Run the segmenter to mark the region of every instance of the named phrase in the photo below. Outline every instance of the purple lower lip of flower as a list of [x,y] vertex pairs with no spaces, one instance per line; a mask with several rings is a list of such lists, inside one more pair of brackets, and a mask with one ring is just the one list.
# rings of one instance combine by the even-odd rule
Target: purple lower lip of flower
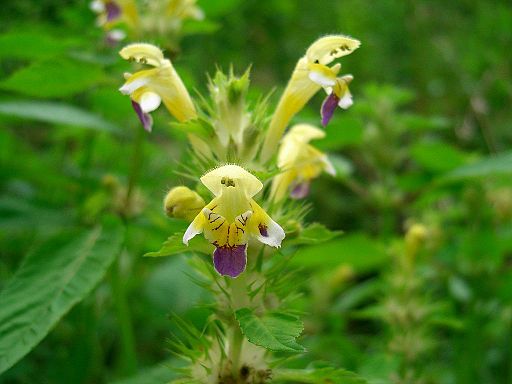
[[146,131],[151,132],[152,126],[152,121],[153,123],[151,116],[147,113],[143,112],[140,106],[140,104],[132,100],[132,104],[133,108],[137,114],[139,119],[141,122],[143,126]]
[[335,110],[338,105],[340,99],[332,92],[329,96],[328,95],[322,104],[321,109],[322,124],[324,127],[328,124],[332,117]]
[[224,276],[229,276],[234,278],[240,275],[245,270],[247,258],[247,254],[246,252],[247,244],[237,245],[232,247],[228,246],[217,247],[213,254],[214,267],[218,273]]
[[309,194],[310,188],[310,183],[306,181],[296,184],[290,194],[291,198],[296,199],[300,199],[304,198]]
[[106,1],[105,6],[107,22],[110,22],[120,17],[121,13],[121,9],[118,4],[114,1]]

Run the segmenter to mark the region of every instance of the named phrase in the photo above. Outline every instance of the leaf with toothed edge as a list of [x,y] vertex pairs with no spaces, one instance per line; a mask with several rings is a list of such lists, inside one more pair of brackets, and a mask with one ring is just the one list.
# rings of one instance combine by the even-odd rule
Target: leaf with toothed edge
[[235,312],[235,316],[240,326],[242,332],[251,343],[263,347],[272,351],[299,352],[304,352],[305,348],[296,342],[296,338],[302,333],[304,327],[302,321],[295,316],[285,313],[278,312],[268,313],[261,317],[257,316],[250,308],[241,308]]
[[169,237],[163,244],[159,251],[149,252],[144,255],[146,257],[154,257],[169,256],[176,255],[188,252],[197,252],[205,254],[212,254],[214,248],[204,237],[200,236],[196,236],[195,238],[191,239],[188,246],[184,244],[182,240],[183,236],[183,232],[177,232]]

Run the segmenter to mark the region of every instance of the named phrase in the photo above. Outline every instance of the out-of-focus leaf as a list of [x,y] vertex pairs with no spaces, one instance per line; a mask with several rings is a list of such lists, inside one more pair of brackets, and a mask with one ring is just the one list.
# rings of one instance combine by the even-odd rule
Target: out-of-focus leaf
[[60,234],[45,243],[28,255],[18,271],[7,284],[0,294],[0,373],[9,368],[25,355],[43,339],[57,322],[77,303],[91,291],[101,279],[119,252],[123,239],[123,226],[117,219],[109,218],[103,224],[90,231],[72,237]]
[[363,136],[363,125],[361,120],[356,118],[341,116],[339,118],[335,119],[325,128],[326,136],[325,138],[314,142],[315,146],[323,150],[336,150],[348,146],[362,144]]
[[449,120],[443,117],[433,116],[435,117],[427,117],[419,115],[413,114],[406,114],[404,113],[401,117],[401,122],[406,126],[408,130],[413,130],[421,132],[426,131],[426,132],[442,130],[449,128],[450,124]]
[[440,142],[422,142],[414,145],[411,150],[411,156],[416,162],[429,171],[436,172],[446,172],[464,164],[467,158],[466,154],[454,147],[446,143]]
[[18,31],[14,31],[0,35],[0,58],[20,58],[33,60],[40,58],[47,58],[61,54],[65,50],[69,43],[61,37],[60,39],[56,39],[42,32],[33,32],[29,31],[25,32]]
[[183,35],[196,34],[209,34],[214,32],[218,30],[221,26],[220,24],[209,20],[188,20],[183,26],[182,31]]
[[24,199],[6,196],[0,197],[0,229],[8,233],[12,231],[26,232],[28,228],[36,228],[41,232],[55,230],[71,223],[70,211],[52,209],[41,205],[37,205]]
[[236,8],[240,4],[241,0],[229,0],[217,1],[203,0],[199,0],[198,4],[200,7],[208,17],[216,17],[224,15],[230,12]]
[[269,313],[261,317],[256,316],[252,310],[248,308],[241,308],[234,313],[243,333],[251,343],[261,346],[272,351],[303,352],[305,348],[297,343],[296,339],[302,332],[304,327],[302,321],[296,317],[285,313]]
[[333,166],[336,171],[335,177],[338,179],[343,180],[352,174],[353,170],[353,166],[349,160],[342,156],[337,154],[330,154],[329,159]]
[[319,223],[313,223],[301,231],[297,238],[289,240],[287,244],[317,244],[325,242],[331,240],[337,236],[341,235],[342,231],[332,231],[327,228],[323,225]]
[[206,254],[212,253],[213,247],[204,237],[200,236],[196,236],[190,241],[188,246],[184,244],[182,240],[184,232],[179,232],[170,236],[163,244],[161,249],[157,251],[153,252],[148,252],[143,256],[150,257],[155,257],[168,256],[180,254],[187,252],[198,252]]
[[505,152],[500,154],[480,160],[470,164],[459,167],[444,175],[440,179],[436,180],[440,183],[444,183],[460,181],[470,179],[477,179],[489,177],[497,177],[512,176],[512,152]]
[[41,97],[62,97],[71,95],[88,90],[93,86],[104,81],[105,77],[101,67],[72,60],[59,58],[61,59],[50,59],[33,63],[17,71],[0,83],[0,89],[11,91],[30,96]]
[[365,235],[355,233],[326,243],[300,248],[292,259],[292,263],[297,266],[316,268],[331,268],[342,265],[347,265],[354,269],[357,273],[365,273],[378,268],[388,260],[387,254],[382,246],[375,240],[371,239]]
[[53,102],[26,100],[20,100],[18,101],[12,101],[0,102],[0,114],[8,115],[26,119],[40,121],[48,123],[82,127],[103,131],[120,131],[117,127],[99,116],[74,106],[68,104]]
[[161,363],[152,367],[141,370],[140,373],[134,376],[119,380],[111,382],[111,384],[158,384],[167,383],[172,380],[177,376],[175,369],[181,365],[175,360],[169,360]]
[[190,265],[186,263],[186,257],[178,257],[154,261],[159,263],[158,268],[154,269],[148,279],[145,285],[145,294],[154,306],[160,309],[162,313],[172,311],[177,314],[181,314],[196,304],[203,291],[199,286],[189,278],[194,272]]
[[273,381],[278,382],[303,383],[310,384],[325,384],[329,383],[342,384],[367,384],[366,380],[354,373],[343,369],[339,369],[328,367],[317,369],[276,369],[273,373]]

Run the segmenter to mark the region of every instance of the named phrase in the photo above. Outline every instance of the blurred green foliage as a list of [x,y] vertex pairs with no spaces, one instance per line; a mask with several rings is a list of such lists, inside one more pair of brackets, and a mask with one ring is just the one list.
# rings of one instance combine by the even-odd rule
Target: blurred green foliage
[[[372,383],[389,383],[401,361],[389,346],[390,322],[378,305],[395,293],[387,279],[396,272],[405,230],[418,221],[429,231],[415,271],[424,288],[416,295],[440,306],[428,323],[432,352],[415,364],[422,365],[427,383],[510,383],[512,379],[512,267],[512,188],[512,108],[512,6],[509,1],[315,1],[199,0],[210,26],[183,38],[181,55],[173,62],[189,88],[204,92],[216,65],[227,70],[231,63],[239,74],[252,64],[250,97],[276,89],[270,100],[276,101],[300,55],[320,34],[345,33],[360,39],[363,47],[343,61],[344,69],[356,77],[351,87],[355,103],[350,110],[336,115],[317,147],[330,152],[339,175],[314,182],[308,218],[346,234],[299,250],[292,263],[305,276],[297,309],[309,312],[302,341],[309,351],[304,360],[289,363],[300,368],[317,359],[358,372]],[[20,0],[2,4],[0,51],[0,302],[11,293],[25,255],[34,258],[40,248],[65,260],[61,247],[71,230],[84,236],[97,228],[103,217],[113,213],[128,220],[124,249],[110,269],[108,276],[58,323],[40,345],[0,376],[0,383],[102,383],[117,380],[150,366],[150,371],[123,383],[155,383],[170,379],[173,373],[158,366],[170,358],[165,342],[172,328],[165,314],[174,312],[201,328],[208,313],[197,304],[208,302],[202,289],[183,277],[193,273],[186,254],[165,259],[140,257],[158,248],[169,235],[184,227],[183,222],[169,220],[162,214],[162,200],[169,186],[190,182],[174,164],[186,155],[181,132],[170,128],[168,115],[155,113],[154,133],[145,135],[134,115],[128,99],[115,90],[122,84],[122,72],[130,69],[105,42],[86,1]],[[319,124],[320,95],[295,120]],[[138,167],[132,168],[133,144],[137,136],[144,135]],[[4,362],[4,339],[10,328],[3,321],[0,325],[0,367]],[[123,337],[122,313],[133,323],[134,339]],[[324,237],[322,228],[312,228],[311,237]],[[119,298],[118,286],[126,293],[126,302]],[[130,348],[139,364],[130,364]],[[134,186],[129,175],[138,177]],[[83,291],[72,300],[86,296]]]

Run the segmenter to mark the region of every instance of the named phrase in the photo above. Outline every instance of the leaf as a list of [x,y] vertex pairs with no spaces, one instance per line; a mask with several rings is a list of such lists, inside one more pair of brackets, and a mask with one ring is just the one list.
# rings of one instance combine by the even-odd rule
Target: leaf
[[440,142],[421,142],[414,145],[411,149],[411,155],[413,159],[425,169],[432,172],[446,172],[464,164],[467,158],[467,154],[446,143]]
[[41,31],[15,31],[0,35],[0,57],[9,59],[16,58],[28,59],[32,60],[36,58],[46,58],[58,55],[64,52],[64,51],[69,44],[70,43],[62,39],[56,39],[48,35]]
[[59,58],[61,59],[50,59],[33,63],[15,72],[8,78],[0,82],[0,88],[5,90],[17,92],[25,95],[39,97],[62,97],[71,95],[88,90],[93,86],[102,82],[105,80],[105,75],[99,66],[84,63],[68,59]]
[[354,373],[343,369],[337,369],[329,367],[317,369],[278,369],[273,371],[273,380],[277,382],[290,382],[297,383],[320,384],[367,384],[366,380]]
[[301,248],[291,260],[292,264],[300,267],[319,268],[328,269],[338,267],[342,265],[347,265],[351,267],[358,273],[365,273],[376,269],[383,265],[388,259],[385,249],[377,241],[372,239],[361,233],[355,233],[324,243]]
[[41,121],[47,123],[58,124],[88,128],[101,131],[118,132],[121,130],[111,123],[106,121],[99,116],[82,109],[68,104],[53,102],[26,100],[19,100],[17,101],[0,102],[0,114],[32,120]]
[[123,227],[117,219],[108,219],[103,225],[84,233],[72,237],[60,234],[47,241],[28,255],[18,270],[0,294],[0,373],[12,366],[38,344],[67,312],[90,292],[102,278],[120,250],[123,239]]
[[250,308],[241,308],[235,312],[235,316],[243,333],[251,343],[273,351],[302,352],[306,349],[294,340],[302,333],[304,327],[302,321],[296,317],[285,313],[269,313],[261,317],[256,316]]
[[198,252],[206,254],[211,254],[213,251],[212,245],[205,240],[202,236],[197,236],[190,241],[188,246],[184,244],[182,240],[183,236],[183,232],[179,232],[170,236],[163,244],[160,250],[153,252],[149,252],[144,255],[146,257],[155,257],[168,256],[180,254],[188,252]]
[[495,156],[485,158],[470,164],[459,167],[441,177],[441,178],[436,181],[439,183],[444,183],[460,181],[470,179],[478,179],[488,177],[512,176],[512,151],[496,154]]
[[148,368],[141,370],[137,375],[123,379],[111,382],[111,384],[158,384],[167,383],[178,375],[175,373],[176,368],[180,366],[180,362],[175,360],[169,360]]
[[351,162],[346,158],[340,155],[336,154],[329,154],[329,159],[333,166],[336,171],[335,178],[342,180],[347,179],[351,175],[353,171],[353,167]]
[[361,119],[351,117],[341,116],[338,118],[333,120],[325,129],[326,133],[326,137],[323,139],[315,141],[314,146],[324,150],[335,150],[350,146],[361,144],[363,140],[363,125]]
[[331,240],[336,237],[343,233],[340,231],[332,231],[328,229],[323,225],[319,223],[313,223],[307,227],[302,230],[299,235],[296,239],[292,239],[287,243],[292,245],[301,244],[317,244],[325,242]]

